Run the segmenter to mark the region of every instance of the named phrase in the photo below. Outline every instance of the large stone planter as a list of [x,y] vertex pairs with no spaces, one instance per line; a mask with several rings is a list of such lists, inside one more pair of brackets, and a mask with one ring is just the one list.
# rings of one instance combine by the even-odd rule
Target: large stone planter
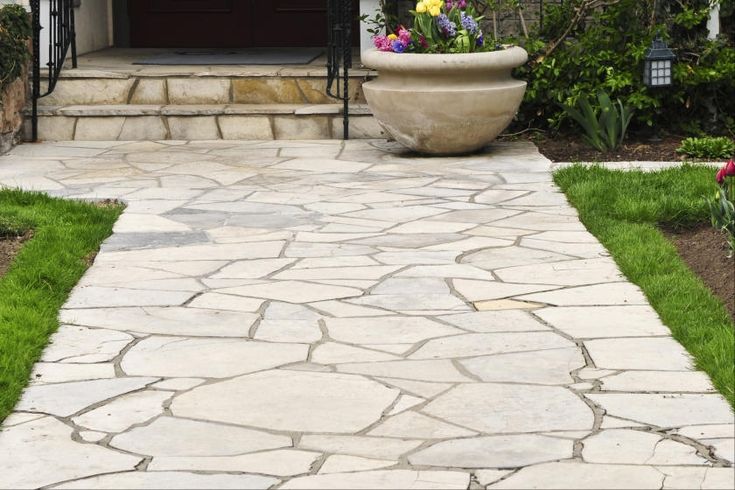
[[521,47],[512,47],[501,51],[464,54],[399,54],[368,49],[362,55],[362,64],[379,72],[378,78],[363,85],[365,96],[375,118],[398,142],[420,153],[443,155],[470,153],[480,149],[494,140],[510,123],[518,110],[526,89],[526,82],[514,79],[511,74],[512,70],[524,64],[529,56]]

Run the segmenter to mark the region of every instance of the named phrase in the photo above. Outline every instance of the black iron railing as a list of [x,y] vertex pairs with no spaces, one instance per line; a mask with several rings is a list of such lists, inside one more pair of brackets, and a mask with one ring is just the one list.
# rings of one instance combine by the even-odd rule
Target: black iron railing
[[345,140],[349,139],[349,71],[352,67],[353,11],[353,0],[328,0],[328,24],[329,28],[327,56],[327,95],[343,102],[343,136]]
[[[40,0],[30,0],[32,14],[33,30],[32,107],[32,140],[36,142],[38,134],[38,100],[52,93],[56,86],[68,54],[71,49],[72,63],[73,67],[77,68],[76,38],[74,12],[74,0],[49,0],[48,26],[44,27],[41,23],[41,15]],[[41,87],[41,45],[40,38],[42,29],[47,29],[49,35],[47,68],[48,66],[47,85],[44,91]]]

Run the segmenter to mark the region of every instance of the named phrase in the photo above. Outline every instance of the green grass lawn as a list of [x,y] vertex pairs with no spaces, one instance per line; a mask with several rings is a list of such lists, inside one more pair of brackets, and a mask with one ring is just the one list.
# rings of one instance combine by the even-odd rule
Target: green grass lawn
[[58,327],[57,316],[60,308],[87,268],[89,260],[98,249],[102,241],[111,234],[113,225],[122,211],[122,206],[102,206],[52,198],[41,194],[9,190],[0,190],[0,235],[33,230],[33,237],[23,247],[5,276],[0,279],[0,422],[10,413],[27,382],[34,362],[38,359],[50,336]]
[[676,338],[694,357],[699,368],[708,373],[717,389],[735,406],[735,327],[722,303],[689,269],[679,257],[676,249],[659,230],[658,224],[687,225],[709,223],[709,216],[703,196],[713,196],[715,188],[714,178],[715,170],[708,168],[685,166],[652,173],[637,171],[612,171],[597,167],[574,166],[557,171],[553,177],[578,211],[584,224],[612,254],[623,273],[643,290],[654,308]]

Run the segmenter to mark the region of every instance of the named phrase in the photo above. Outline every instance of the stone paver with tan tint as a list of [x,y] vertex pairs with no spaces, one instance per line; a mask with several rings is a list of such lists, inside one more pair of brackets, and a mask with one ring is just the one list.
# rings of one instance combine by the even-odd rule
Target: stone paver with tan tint
[[119,198],[129,205],[95,262],[61,312],[62,325],[33,374],[31,384],[0,434],[0,486],[7,488],[561,488],[733,488],[733,411],[667,330],[638,288],[626,281],[601,245],[589,234],[550,177],[551,164],[528,144],[497,144],[485,155],[427,159],[414,157],[383,141],[218,142],[59,143],[22,146],[0,159],[0,183],[81,199]]

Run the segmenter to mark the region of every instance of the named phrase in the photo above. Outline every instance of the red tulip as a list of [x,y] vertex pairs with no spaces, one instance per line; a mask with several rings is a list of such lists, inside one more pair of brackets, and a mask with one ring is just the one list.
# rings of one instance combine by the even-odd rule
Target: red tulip
[[731,159],[725,166],[724,169],[725,176],[735,176],[735,161]]
[[718,184],[723,184],[725,180],[725,172],[726,168],[724,167],[717,172],[716,176],[716,180]]

